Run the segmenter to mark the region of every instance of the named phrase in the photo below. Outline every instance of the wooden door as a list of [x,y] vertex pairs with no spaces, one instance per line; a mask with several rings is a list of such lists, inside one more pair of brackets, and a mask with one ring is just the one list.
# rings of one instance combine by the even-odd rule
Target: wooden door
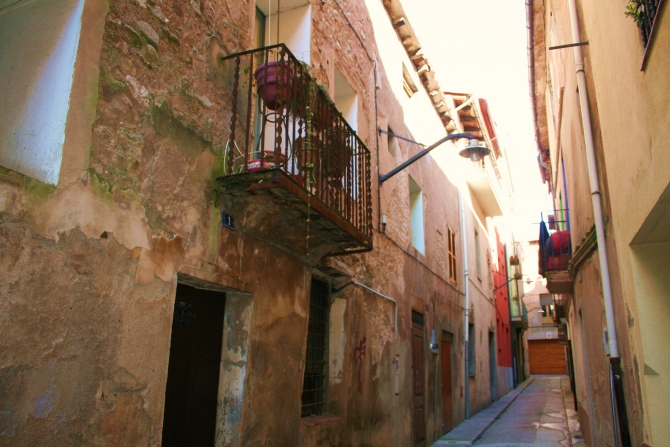
[[426,438],[425,409],[425,376],[424,353],[423,315],[413,312],[412,321],[412,354],[413,376],[413,399],[414,433],[414,446],[421,447],[425,446]]
[[453,428],[453,405],[452,382],[452,370],[451,347],[451,342],[443,340],[442,339],[440,352],[441,360],[441,382],[442,412],[442,433],[445,433],[449,431]]

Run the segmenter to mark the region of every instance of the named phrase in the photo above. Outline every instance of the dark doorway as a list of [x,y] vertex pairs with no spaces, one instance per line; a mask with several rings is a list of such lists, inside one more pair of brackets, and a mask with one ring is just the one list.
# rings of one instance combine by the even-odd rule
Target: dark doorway
[[496,357],[495,334],[489,330],[489,355],[490,377],[491,401],[497,400],[497,370]]
[[442,412],[442,434],[450,431],[453,427],[453,403],[452,380],[452,365],[451,348],[453,336],[445,333],[441,341],[440,355],[441,359],[441,382]]
[[165,400],[165,409],[163,425],[162,446],[168,447],[205,446],[213,446],[215,438],[216,417],[222,343],[225,300],[225,293],[198,289],[182,284],[178,284],[176,294]]
[[412,358],[413,380],[413,403],[414,425],[414,446],[421,447],[425,446],[426,440],[425,407],[425,392],[424,337],[423,328],[424,318],[422,314],[412,311]]

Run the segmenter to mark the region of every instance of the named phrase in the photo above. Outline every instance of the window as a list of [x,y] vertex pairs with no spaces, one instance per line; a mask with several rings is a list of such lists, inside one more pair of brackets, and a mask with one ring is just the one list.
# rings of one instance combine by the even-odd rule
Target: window
[[475,250],[476,268],[477,278],[481,281],[482,274],[481,259],[481,251],[479,233],[476,228],[474,231],[475,241]]
[[542,323],[545,324],[553,324],[555,312],[554,311],[554,305],[552,304],[550,305],[543,305],[542,307],[543,313],[541,314],[542,316]]
[[453,283],[458,283],[457,275],[456,252],[455,232],[451,228],[447,227],[448,263],[448,272],[449,278]]
[[[334,102],[336,107],[352,129],[353,131],[357,131],[358,117],[358,98],[357,93],[339,69],[335,66],[334,73]],[[349,164],[348,169],[342,179],[342,186],[346,191],[348,181],[352,182],[350,194],[353,199],[358,199],[358,185],[357,180],[360,174],[359,169],[359,154],[354,150],[349,148]]]
[[402,63],[403,77],[403,88],[406,94],[411,98],[414,94],[418,92],[418,89],[411,76],[407,68],[404,63]]
[[358,116],[358,108],[357,93],[339,69],[335,66],[334,73],[334,102],[336,107],[353,130],[357,132]]
[[387,148],[390,154],[395,158],[397,154],[397,140],[390,134],[394,133],[390,126],[387,127],[387,132],[386,136],[387,140]]
[[0,89],[3,105],[0,109],[0,139],[3,147],[0,153],[0,165],[20,173],[50,184],[58,185],[62,158],[62,152],[79,39],[84,0],[39,0],[28,2],[4,2],[0,10],[0,78],[2,82]]
[[[260,142],[262,131],[262,108],[257,106],[259,100],[257,92],[255,91],[251,94],[253,95],[254,125],[254,149],[253,159],[259,158],[260,147],[258,145],[259,140]],[[256,6],[255,23],[254,44],[254,48],[261,48],[265,46],[266,22],[266,15]],[[254,63],[256,67],[263,63],[264,53],[258,51]]]
[[425,254],[424,220],[423,219],[423,206],[422,193],[421,189],[411,177],[409,177],[410,209],[410,219],[411,227],[412,245],[416,250],[422,254]]
[[302,398],[302,406],[301,417],[323,414],[326,408],[327,366],[328,327],[329,313],[329,284],[312,279],[310,298],[310,304],[308,330],[306,354]]
[[[265,46],[265,40],[266,26],[265,28],[266,20],[266,15],[256,6],[255,24],[254,43],[254,48],[261,48]],[[258,56],[261,56],[260,52]]]
[[277,2],[257,1],[256,5],[266,17],[266,21],[265,25],[266,31],[264,44],[268,46],[283,42],[298,59],[308,64],[310,63],[311,23],[311,8],[309,4],[306,0],[297,0],[288,6],[281,2],[281,13],[277,13]]
[[554,310],[553,299],[551,294],[540,294],[540,305],[542,312],[540,315],[542,324],[553,324]]
[[476,339],[475,328],[473,323],[469,323],[468,332],[468,337],[469,341],[468,346],[468,373],[471,377],[475,376],[476,370]]

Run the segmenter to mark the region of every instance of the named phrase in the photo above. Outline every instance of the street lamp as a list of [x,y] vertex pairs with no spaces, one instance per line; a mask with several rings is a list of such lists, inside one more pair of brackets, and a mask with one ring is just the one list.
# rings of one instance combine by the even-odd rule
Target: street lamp
[[[490,149],[480,145],[474,135],[467,133],[456,133],[445,137],[418,153],[402,164],[392,170],[386,174],[379,174],[379,183],[381,184],[425,155],[443,143],[450,140],[457,139],[469,139],[469,143],[467,147],[459,152],[460,156],[467,158],[475,162],[480,160],[491,152]],[[379,127],[378,131],[383,132]]]

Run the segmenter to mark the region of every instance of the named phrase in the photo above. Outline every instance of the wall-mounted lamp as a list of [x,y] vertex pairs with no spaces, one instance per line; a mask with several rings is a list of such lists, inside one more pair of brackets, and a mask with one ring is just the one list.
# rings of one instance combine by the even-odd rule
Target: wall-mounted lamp
[[[526,278],[525,282],[529,285],[531,281],[530,278],[526,275],[517,273],[512,277],[508,277],[506,282],[500,286],[497,287],[493,289],[494,292],[504,287],[509,283],[514,280],[520,280],[525,277]],[[496,273],[498,272],[493,272]]]
[[480,161],[483,158],[491,153],[490,149],[483,146],[479,145],[477,139],[470,139],[467,147],[459,152],[459,155],[465,158],[469,158],[471,161],[476,162]]
[[387,221],[387,217],[384,213],[384,215],[382,215],[381,220],[382,228],[382,232],[385,233]]
[[541,307],[538,307],[534,308],[526,309],[527,312],[530,312],[534,310],[537,310],[538,313],[543,314],[545,313],[543,309]]
[[[467,133],[458,133],[456,134],[452,134],[445,137],[418,153],[402,164],[392,170],[386,174],[379,174],[379,183],[381,184],[419,159],[426,155],[431,151],[443,143],[450,140],[457,139],[469,139],[469,143],[467,147],[459,152],[460,156],[467,158],[475,162],[480,160],[491,152],[490,149],[480,145],[474,135]],[[388,132],[384,132],[380,127],[377,131],[392,134]]]

